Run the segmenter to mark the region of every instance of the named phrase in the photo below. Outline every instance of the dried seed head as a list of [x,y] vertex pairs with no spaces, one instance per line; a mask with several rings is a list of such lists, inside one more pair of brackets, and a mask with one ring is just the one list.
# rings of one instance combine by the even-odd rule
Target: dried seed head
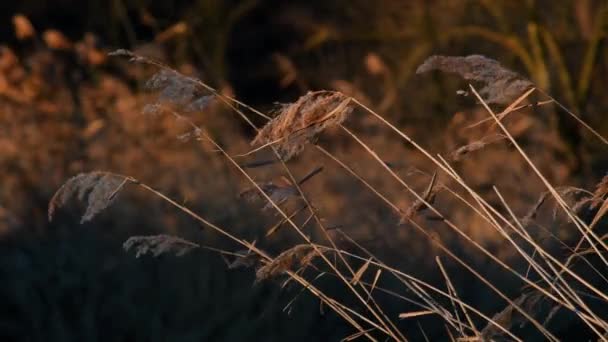
[[150,65],[159,69],[145,84],[145,88],[150,91],[158,92],[158,97],[156,102],[145,106],[144,113],[149,114],[157,114],[168,108],[183,113],[191,113],[203,111],[213,102],[215,96],[207,86],[197,78],[187,76],[159,62],[136,54],[128,50],[120,49],[109,53],[110,56],[122,56],[129,57],[131,62],[140,63]]
[[146,111],[150,113],[154,108],[161,109],[166,106],[184,113],[190,113],[199,112],[207,108],[211,103],[214,98],[213,95],[209,95],[207,90],[201,87],[197,80],[183,75],[171,69],[161,69],[146,82],[145,86],[146,90],[158,92],[158,97],[156,103],[146,107]]
[[182,256],[191,251],[192,249],[200,247],[198,244],[191,242],[175,236],[160,234],[162,235],[142,236],[134,236],[125,241],[123,245],[124,250],[129,252],[133,247],[136,251],[136,257],[149,253],[156,257],[165,253],[173,253],[177,256]]
[[323,130],[329,127],[340,124],[345,121],[353,108],[350,98],[338,92],[325,91],[309,92],[309,93],[301,97],[294,103],[282,107],[278,116],[269,122],[252,141],[252,145],[274,144],[277,151],[282,159],[286,161],[300,153],[308,143],[313,142]]
[[435,55],[426,59],[423,64],[419,66],[416,73],[419,74],[435,70],[459,74],[464,79],[483,83],[484,87],[479,92],[486,103],[503,104],[509,104],[515,99],[527,90],[534,86],[532,83],[518,74],[505,68],[495,60],[479,55],[472,55],[464,57],[460,56],[443,56]]
[[73,177],[63,184],[57,192],[53,196],[49,204],[48,213],[49,221],[51,221],[56,210],[64,206],[70,198],[76,197],[82,202],[87,201],[87,207],[85,212],[81,219],[81,223],[89,221],[106,208],[115,200],[117,194],[130,179],[126,177],[106,172],[95,171],[88,173],[83,173]]
[[299,244],[283,252],[270,262],[256,270],[256,282],[273,278],[282,274],[287,271],[291,270],[298,265],[302,267],[307,266],[313,260],[316,255],[315,251],[311,245],[305,244]]

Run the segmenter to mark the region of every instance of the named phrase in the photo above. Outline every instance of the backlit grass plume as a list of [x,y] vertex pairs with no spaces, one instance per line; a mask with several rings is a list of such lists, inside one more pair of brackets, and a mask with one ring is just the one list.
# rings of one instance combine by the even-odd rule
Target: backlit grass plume
[[285,105],[281,108],[279,115],[262,128],[252,142],[252,145],[274,145],[281,158],[286,161],[299,154],[309,142],[313,142],[321,132],[328,128],[342,123],[353,110],[353,105],[350,98],[339,92],[327,91],[315,91],[306,94],[293,103]]
[[102,211],[112,204],[116,198],[118,193],[129,180],[129,178],[107,172],[96,171],[88,173],[82,173],[69,179],[59,188],[50,201],[48,211],[48,217],[51,222],[57,209],[65,206],[70,199],[75,197],[82,202],[87,201],[87,207],[85,212],[81,218],[81,223],[89,221]]
[[302,268],[308,266],[318,254],[316,250],[310,244],[299,244],[283,252],[270,262],[256,270],[256,282],[276,277],[290,270],[295,271],[294,267],[298,266]]

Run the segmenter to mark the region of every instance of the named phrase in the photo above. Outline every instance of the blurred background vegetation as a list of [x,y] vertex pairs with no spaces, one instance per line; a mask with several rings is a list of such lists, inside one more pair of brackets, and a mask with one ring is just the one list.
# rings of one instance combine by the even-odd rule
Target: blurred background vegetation
[[[158,1],[147,0],[25,0],[0,3],[0,132],[0,297],[5,304],[0,311],[0,336],[5,340],[172,340],[335,340],[349,334],[346,326],[330,313],[321,313],[315,298],[299,298],[289,314],[282,311],[298,289],[280,289],[272,284],[252,286],[251,271],[228,271],[218,255],[201,251],[182,258],[136,259],[120,250],[123,239],[136,233],[173,232],[216,247],[233,248],[209,233],[200,234],[196,225],[164,204],[137,193],[129,193],[93,223],[79,226],[76,213],[65,212],[57,222],[47,223],[46,208],[51,195],[68,178],[82,171],[101,169],[134,176],[179,199],[202,214],[253,240],[278,219],[260,212],[258,207],[236,199],[245,183],[213,153],[175,138],[184,130],[170,118],[142,116],[141,109],[151,98],[140,87],[151,71],[105,56],[111,50],[124,47],[168,63],[262,110],[272,110],[278,102],[289,102],[311,89],[336,89],[361,100],[436,153],[448,152],[473,138],[461,127],[483,117],[472,99],[455,95],[465,85],[454,76],[415,76],[416,67],[431,54],[463,55],[484,54],[523,74],[606,136],[608,132],[606,82],[608,71],[608,2],[596,0],[562,1],[419,0],[337,1],[226,0]],[[429,246],[414,234],[394,227],[394,216],[356,183],[340,176],[337,168],[327,167],[323,179],[311,181],[310,191],[329,221],[344,226],[351,236],[382,253],[388,262],[432,280]],[[517,132],[553,183],[586,186],[594,184],[605,174],[608,158],[598,143],[556,107],[530,109],[530,115],[517,118]],[[542,190],[540,182],[521,183],[532,175],[516,156],[509,156],[507,148],[496,147],[492,155],[462,163],[463,170],[475,170],[469,182],[487,188],[500,181],[506,196],[516,209],[525,210]],[[253,132],[226,110],[217,105],[195,118],[219,139],[230,143],[233,150],[246,151]],[[385,131],[358,115],[351,123],[395,164],[425,169],[422,158],[408,155],[412,151],[396,139],[390,143]],[[339,136],[328,136],[334,151],[351,161],[382,188],[403,197],[356,148]],[[510,258],[493,235],[467,214],[451,212],[453,205],[447,202],[441,207],[470,228],[471,234],[505,258]],[[475,282],[462,281],[463,296],[491,312],[501,305],[487,301]],[[286,232],[265,247],[274,251],[295,239]],[[490,275],[497,271],[464,249],[462,253]],[[318,162],[318,157],[306,153],[295,164],[305,167]],[[260,180],[269,180],[276,174],[255,170]],[[396,313],[406,304],[388,303]],[[563,333],[575,331],[565,325]]]

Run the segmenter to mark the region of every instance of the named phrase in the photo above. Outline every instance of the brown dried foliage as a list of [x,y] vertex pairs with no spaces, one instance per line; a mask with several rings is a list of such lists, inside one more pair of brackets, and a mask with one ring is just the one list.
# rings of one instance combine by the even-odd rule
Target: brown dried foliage
[[190,241],[174,236],[162,234],[161,235],[143,236],[133,236],[126,240],[123,245],[123,248],[127,251],[134,249],[136,250],[136,257],[150,253],[156,257],[162,254],[169,253],[173,253],[177,256],[182,256],[194,249],[200,247],[199,245]]
[[416,73],[419,74],[435,70],[452,73],[456,73],[466,80],[480,82],[484,84],[483,88],[479,92],[486,103],[491,104],[509,104],[524,92],[534,86],[531,82],[518,74],[503,67],[499,62],[481,55],[470,55],[465,57],[459,56],[445,56],[435,55],[426,59],[423,64],[418,67]]
[[273,144],[282,159],[286,161],[299,154],[307,144],[315,141],[319,134],[329,127],[341,124],[354,109],[350,98],[339,92],[324,91],[308,92],[292,104],[285,105],[279,110],[279,115],[262,128],[251,144],[258,145]]
[[108,172],[94,171],[95,172],[82,173],[69,179],[59,188],[50,201],[48,209],[48,217],[50,222],[53,218],[54,214],[58,208],[64,207],[70,199],[75,197],[82,202],[87,201],[87,208],[81,219],[81,223],[89,221],[102,211],[112,204],[116,198],[118,193],[130,179],[120,175],[113,174]]

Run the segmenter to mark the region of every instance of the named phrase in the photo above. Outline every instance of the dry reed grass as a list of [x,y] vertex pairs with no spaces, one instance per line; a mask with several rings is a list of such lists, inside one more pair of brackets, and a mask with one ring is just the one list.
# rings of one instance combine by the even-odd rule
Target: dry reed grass
[[[243,252],[225,252],[235,255],[236,259],[228,264],[228,268],[261,266],[256,271],[256,283],[285,275],[312,293],[356,330],[355,336],[376,340],[379,335],[395,340],[407,340],[404,333],[393,322],[394,317],[388,316],[374,299],[373,290],[415,303],[420,310],[402,314],[402,319],[433,314],[442,319],[450,335],[457,333],[460,340],[490,341],[505,338],[521,341],[512,328],[527,322],[548,341],[559,340],[544,322],[539,321],[537,309],[541,301],[551,302],[554,308],[563,308],[579,320],[602,340],[608,322],[581,292],[593,294],[595,300],[608,301],[608,295],[602,288],[587,280],[573,266],[570,260],[581,256],[574,253],[566,260],[550,251],[526,230],[526,223],[537,219],[540,207],[551,197],[556,201],[554,212],[563,212],[567,223],[575,226],[582,235],[576,251],[584,240],[592,247],[584,252],[601,258],[601,267],[608,265],[601,254],[607,247],[591,229],[599,219],[594,219],[590,225],[579,218],[563,198],[578,189],[553,187],[541,173],[500,120],[527,98],[533,90],[532,83],[484,56],[453,57],[433,56],[417,69],[419,73],[435,70],[457,73],[465,79],[485,83],[480,92],[471,86],[472,91],[504,134],[489,136],[459,148],[449,156],[449,161],[458,161],[494,142],[508,139],[520,155],[537,174],[547,189],[523,218],[519,220],[495,186],[495,191],[508,214],[503,214],[466,183],[456,170],[441,156],[435,157],[387,120],[357,100],[337,92],[309,92],[293,103],[283,106],[278,115],[259,130],[251,144],[272,149],[289,177],[277,182],[258,184],[214,138],[176,111],[186,111],[191,104],[211,96],[226,104],[257,130],[240,107],[266,118],[264,114],[230,97],[222,95],[199,80],[184,77],[164,66],[126,51],[118,51],[117,55],[126,55],[134,61],[155,65],[162,69],[147,87],[160,93],[156,108],[165,108],[164,103],[168,102],[172,114],[180,120],[186,120],[198,132],[197,137],[208,142],[251,183],[252,187],[242,193],[243,197],[267,200],[266,209],[274,209],[282,218],[281,223],[289,226],[305,241],[272,257],[252,243],[237,237],[163,194],[130,178],[101,172],[95,172],[74,177],[58,190],[49,207],[49,217],[71,197],[89,201],[83,220],[90,219],[111,204],[117,192],[128,182],[132,182],[164,200],[224,237],[247,249]],[[360,176],[341,160],[327,152],[343,168],[361,182],[378,198],[401,216],[401,223],[412,227],[507,303],[505,308],[491,317],[461,300],[442,267],[448,288],[448,293],[416,277],[383,263],[371,253],[346,235],[347,239],[362,252],[363,256],[339,249],[322,222],[315,207],[306,198],[300,185],[322,170],[317,168],[297,182],[285,162],[298,155],[308,144],[315,143],[319,135],[329,127],[339,127],[364,149],[392,179],[416,199],[405,213],[379,189]],[[422,153],[437,168],[423,194],[419,194],[355,133],[342,125],[354,108],[359,108],[381,122]],[[414,220],[416,214],[427,209],[440,219],[441,224],[460,236],[471,246],[530,289],[514,299],[506,295],[499,284],[494,283],[457,254],[436,235],[429,232]],[[524,274],[497,257],[477,242],[438,208],[435,199],[441,190],[456,198],[463,207],[472,211],[484,221],[488,229],[494,229],[528,265],[528,271]],[[323,260],[326,271],[319,270],[317,277],[330,273],[339,279],[364,309],[360,311],[330,297],[305,277],[303,272],[317,257]],[[125,243],[125,249],[136,248],[138,256],[150,251],[154,256],[171,251],[180,256],[198,245],[172,236],[161,235],[149,237],[133,237]],[[280,207],[283,203],[293,197],[300,197],[311,214],[303,223],[296,220],[297,211],[289,215]],[[377,285],[380,272],[389,273],[407,288],[410,298]],[[321,245],[301,230],[314,217],[332,247]],[[593,208],[604,207],[608,181],[604,177],[589,202]],[[334,253],[349,271],[344,272],[326,256],[330,252]],[[505,110],[496,116],[488,103],[509,104]],[[376,267],[373,285],[366,283],[362,278]],[[439,171],[453,183],[436,185]],[[366,261],[355,271],[351,265],[353,260]],[[443,305],[437,298],[449,299],[452,307]],[[474,326],[481,322],[485,327],[480,331]],[[275,234],[267,233],[265,238],[270,239]]]

